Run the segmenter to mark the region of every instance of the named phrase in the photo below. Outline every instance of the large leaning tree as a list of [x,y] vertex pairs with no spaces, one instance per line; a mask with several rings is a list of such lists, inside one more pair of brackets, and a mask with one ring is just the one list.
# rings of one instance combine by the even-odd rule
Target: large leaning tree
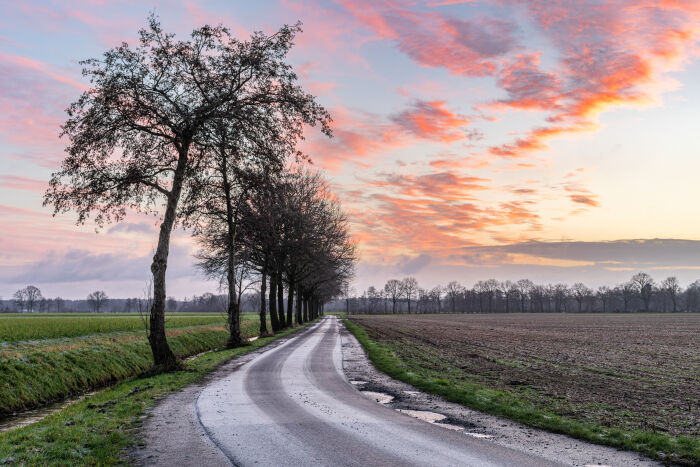
[[171,232],[176,224],[191,225],[182,198],[194,203],[199,199],[198,184],[191,182],[205,164],[209,153],[207,139],[214,122],[235,121],[248,128],[257,125],[254,116],[264,113],[279,115],[278,121],[285,121],[284,113],[292,109],[295,116],[310,124],[328,121],[327,113],[296,84],[297,76],[284,60],[301,26],[285,26],[273,35],[255,33],[246,41],[235,39],[224,26],[204,26],[193,31],[189,40],[177,40],[174,35],[164,32],[156,17],[150,16],[147,27],[139,32],[139,44],[133,47],[125,43],[106,52],[102,58],[83,61],[83,72],[92,85],[68,108],[68,119],[62,127],[62,136],[68,138],[67,154],[59,171],[54,173],[44,199],[44,204],[54,206],[54,214],[75,210],[80,225],[92,215],[97,226],[122,220],[130,209],[160,215],[162,220],[156,249],[151,266],[153,277],[153,294],[148,337],[155,364],[167,368],[176,366],[176,360],[167,343],[165,332],[166,272]]

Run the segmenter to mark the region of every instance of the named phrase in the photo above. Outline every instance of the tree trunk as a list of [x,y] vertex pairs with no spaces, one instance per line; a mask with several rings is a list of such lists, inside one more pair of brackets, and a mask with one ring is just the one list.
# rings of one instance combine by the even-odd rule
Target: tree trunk
[[227,250],[228,255],[227,268],[228,298],[228,306],[227,313],[229,329],[229,336],[226,345],[229,349],[241,346],[243,343],[240,333],[240,317],[236,289],[235,266],[235,251],[236,221],[232,204],[231,193],[231,187],[229,182],[224,158],[223,172],[224,189],[226,201],[227,217]]
[[272,328],[273,332],[278,332],[280,329],[278,318],[277,309],[277,292],[276,285],[277,278],[274,269],[270,274],[269,302],[269,311]]
[[278,305],[277,303],[278,311],[278,318],[279,328],[282,329],[286,328],[286,322],[284,306],[284,291],[283,287],[282,274],[280,269],[277,274],[277,295]]
[[169,252],[170,237],[176,218],[177,207],[182,189],[188,155],[188,143],[180,149],[178,163],[173,180],[172,188],[168,196],[166,210],[163,221],[161,224],[158,243],[151,267],[153,278],[153,301],[150,312],[150,320],[148,340],[151,348],[155,365],[168,369],[177,367],[177,361],[167,342],[165,331],[166,276],[167,263]]
[[296,323],[300,325],[303,322],[302,317],[302,297],[301,286],[299,286],[296,295]]
[[259,335],[264,336],[268,334],[267,328],[266,317],[266,310],[267,306],[266,301],[266,284],[267,280],[266,273],[265,269],[263,268],[261,280],[261,291],[260,322],[260,326]]
[[309,299],[307,294],[303,298],[303,318],[302,318],[305,323],[309,321]]
[[291,279],[288,285],[287,308],[286,312],[287,318],[287,327],[293,327],[294,305],[294,292],[295,286]]

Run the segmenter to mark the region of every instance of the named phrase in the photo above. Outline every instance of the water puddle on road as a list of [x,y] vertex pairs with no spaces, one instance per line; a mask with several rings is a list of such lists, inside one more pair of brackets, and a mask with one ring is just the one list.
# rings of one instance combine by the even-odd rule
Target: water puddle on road
[[469,432],[465,432],[465,434],[470,436],[478,438],[487,439],[493,438],[493,436],[491,435],[481,433]]
[[438,413],[427,411],[416,410],[404,409],[397,409],[397,411],[422,420],[430,423],[434,423],[438,422],[447,418],[446,416]]
[[361,391],[362,394],[372,399],[381,404],[387,404],[391,402],[394,398],[393,396],[384,393],[371,391]]
[[479,438],[492,438],[492,436],[486,434],[464,431],[464,427],[448,423],[441,423],[448,417],[439,413],[429,411],[405,409],[396,409],[397,411],[441,427],[455,431],[460,431],[467,435]]
[[357,380],[353,380],[349,382],[353,385],[362,385],[367,384],[367,381]]

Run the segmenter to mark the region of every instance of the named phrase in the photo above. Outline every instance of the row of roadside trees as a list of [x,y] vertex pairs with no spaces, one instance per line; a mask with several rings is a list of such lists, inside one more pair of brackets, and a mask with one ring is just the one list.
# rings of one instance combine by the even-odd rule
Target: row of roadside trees
[[[194,31],[186,41],[164,31],[156,17],[150,16],[148,26],[140,31],[138,46],[123,44],[106,52],[102,58],[82,62],[90,87],[71,105],[61,134],[70,140],[60,170],[53,175],[43,203],[54,207],[54,214],[75,211],[81,224],[92,218],[98,227],[124,219],[131,210],[160,216],[161,222],[151,268],[152,278],[148,337],[155,364],[169,369],[178,365],[165,335],[166,280],[171,234],[177,224],[190,230],[200,243],[199,266],[208,274],[221,280],[227,291],[227,309],[231,347],[241,345],[239,312],[243,286],[257,279],[264,289],[269,285],[268,304],[262,304],[260,318],[268,307],[274,331],[317,316],[324,302],[337,293],[351,275],[355,252],[347,231],[347,221],[319,174],[304,168],[307,157],[296,148],[307,126],[316,126],[331,137],[329,113],[297,83],[297,76],[285,59],[301,26],[285,26],[272,35],[255,33],[247,40],[238,40],[223,26],[204,26]],[[296,300],[293,317],[281,313],[285,283],[288,301]],[[261,332],[266,332],[265,319],[261,319]]]
[[582,283],[568,284],[537,284],[527,279],[515,281],[500,281],[492,279],[477,282],[470,289],[455,281],[429,289],[421,288],[416,279],[411,276],[402,280],[390,279],[381,290],[371,286],[359,297],[354,297],[345,289],[344,309],[351,313],[377,313],[500,312],[680,312],[700,312],[700,279],[683,288],[676,277],[671,276],[658,283],[648,274],[640,272],[632,276],[630,280],[614,286],[601,286],[594,290]]

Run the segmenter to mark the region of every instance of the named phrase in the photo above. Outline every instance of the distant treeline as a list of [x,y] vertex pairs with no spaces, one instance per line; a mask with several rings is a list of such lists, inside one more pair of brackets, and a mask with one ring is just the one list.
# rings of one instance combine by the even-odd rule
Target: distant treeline
[[[0,296],[0,313],[130,313],[149,312],[147,308],[148,299],[140,298],[110,298],[102,291],[93,292],[85,299],[72,300],[59,297],[49,298],[43,296],[39,288],[31,285],[17,291],[11,300],[3,300]],[[205,293],[180,300],[170,297],[166,300],[166,312],[198,313],[209,312],[219,312],[226,314],[228,303],[228,295],[222,294]],[[258,313],[260,306],[259,293],[246,293],[241,297],[241,311]]]
[[409,277],[402,280],[390,279],[381,290],[371,285],[360,297],[345,290],[345,297],[327,306],[327,311],[345,311],[349,313],[379,314],[384,313],[434,313],[445,312],[478,313],[495,312],[499,313],[518,312],[556,313],[569,312],[700,312],[700,280],[693,282],[683,290],[676,277],[671,276],[658,283],[646,273],[637,273],[628,281],[612,287],[602,286],[594,290],[582,283],[568,284],[536,284],[527,279],[499,281],[494,279],[479,281],[470,289],[455,281],[429,289],[420,287],[415,278]]

